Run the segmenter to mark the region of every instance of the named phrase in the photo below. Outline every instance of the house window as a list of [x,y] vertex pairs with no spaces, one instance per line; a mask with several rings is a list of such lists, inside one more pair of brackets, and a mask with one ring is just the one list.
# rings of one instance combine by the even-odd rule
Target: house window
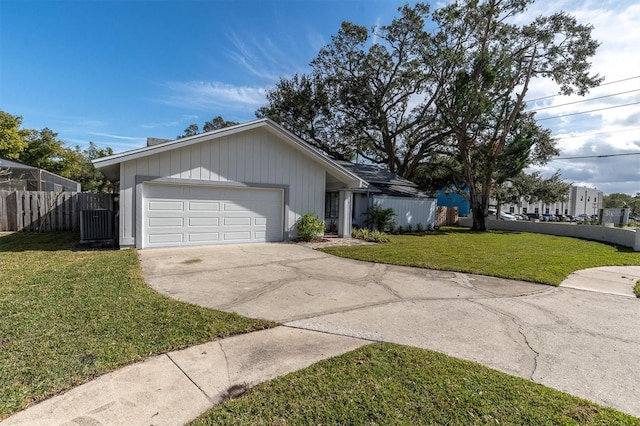
[[534,211],[534,213],[539,213],[539,209],[537,206]]
[[516,212],[515,211],[515,208],[512,206],[509,207],[509,212],[512,213]]
[[327,192],[325,195],[325,217],[330,218],[337,218],[339,210],[339,192]]
[[565,209],[564,212],[565,215],[568,215],[568,209]]
[[560,210],[556,208],[555,210],[555,214],[557,215],[560,214]]
[[549,214],[549,208],[546,208],[545,210],[545,214]]
[[522,210],[525,215],[527,212],[527,207],[523,207],[523,209]]

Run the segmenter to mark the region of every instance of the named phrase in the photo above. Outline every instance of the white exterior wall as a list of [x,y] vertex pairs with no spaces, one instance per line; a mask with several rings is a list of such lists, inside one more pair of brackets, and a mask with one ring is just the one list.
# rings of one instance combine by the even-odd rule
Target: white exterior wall
[[120,167],[120,246],[135,246],[136,224],[136,216],[139,210],[136,204],[136,177],[150,177],[183,179],[185,184],[213,184],[218,183],[267,186],[271,185],[286,186],[285,194],[285,239],[294,236],[296,222],[300,216],[308,212],[314,213],[319,217],[323,216],[326,176],[326,170],[320,164],[265,130],[258,128],[195,144],[122,163]]
[[437,204],[436,199],[427,198],[394,197],[378,196],[373,196],[374,203],[378,203],[382,209],[392,208],[396,214],[394,218],[396,227],[401,226],[405,229],[410,223],[414,230],[420,222],[425,230],[430,226],[432,228],[436,226],[436,216]]
[[[527,232],[581,238],[591,240],[608,242],[631,248],[635,251],[640,252],[640,229],[619,228],[595,225],[584,225],[573,223],[541,222],[490,220],[486,223],[488,229],[494,229],[521,232]],[[472,218],[460,218],[459,225],[465,227],[471,227],[473,222]]]

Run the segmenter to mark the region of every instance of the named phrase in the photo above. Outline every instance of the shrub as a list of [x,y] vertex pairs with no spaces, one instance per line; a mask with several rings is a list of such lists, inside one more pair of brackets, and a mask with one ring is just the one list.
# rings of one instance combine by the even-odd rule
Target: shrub
[[359,229],[353,228],[351,234],[352,238],[362,239],[369,242],[373,242],[380,243],[389,242],[389,238],[384,232],[376,231],[371,231],[365,228],[363,229]]
[[424,230],[423,226],[421,222],[419,222],[416,227],[416,231],[420,233],[422,233]]
[[306,213],[299,219],[296,225],[298,238],[303,241],[311,241],[315,240],[318,236],[324,232],[325,228],[324,221],[320,221],[316,216],[311,213]]
[[365,216],[365,226],[372,230],[377,230],[382,232],[393,229],[395,223],[393,219],[396,214],[392,208],[383,209],[377,202],[375,204],[367,209],[368,210],[362,214]]

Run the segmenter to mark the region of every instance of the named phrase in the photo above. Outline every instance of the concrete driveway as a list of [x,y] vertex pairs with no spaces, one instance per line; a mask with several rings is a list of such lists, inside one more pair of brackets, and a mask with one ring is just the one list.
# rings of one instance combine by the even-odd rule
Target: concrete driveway
[[338,258],[295,244],[253,244],[167,249],[143,250],[139,252],[145,278],[153,288],[176,299],[212,308],[280,322],[287,326],[432,349],[453,356],[473,361],[639,416],[640,412],[640,306],[638,299],[569,288],[559,288],[474,275],[368,263]]

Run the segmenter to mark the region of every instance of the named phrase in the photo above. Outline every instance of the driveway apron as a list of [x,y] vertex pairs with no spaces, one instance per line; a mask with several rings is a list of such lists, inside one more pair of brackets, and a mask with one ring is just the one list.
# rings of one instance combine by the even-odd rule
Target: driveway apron
[[334,257],[297,244],[247,244],[188,248],[143,250],[139,252],[146,281],[155,289],[178,300],[252,317],[278,321],[289,327],[425,348],[473,361],[639,416],[640,408],[640,302],[629,297],[466,274],[362,262]]

